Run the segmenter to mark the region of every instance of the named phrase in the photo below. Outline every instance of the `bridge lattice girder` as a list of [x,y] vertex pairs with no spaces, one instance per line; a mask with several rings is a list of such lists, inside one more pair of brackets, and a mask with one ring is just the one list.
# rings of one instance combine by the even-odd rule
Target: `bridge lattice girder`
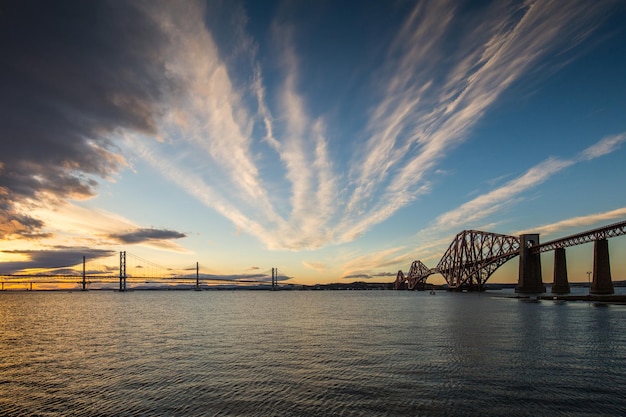
[[485,232],[474,230],[464,230],[458,234],[452,242],[436,267],[436,271],[444,276],[450,289],[458,289],[464,286],[472,288],[481,288],[492,274],[503,264],[519,254],[520,241],[518,237]]
[[417,289],[423,289],[425,285],[425,282],[428,276],[437,272],[432,270],[420,261],[417,260],[412,263],[406,278],[402,270],[398,271],[396,280],[394,284],[395,288],[399,289],[406,285],[408,289],[412,290]]
[[616,223],[562,238],[547,242],[530,249],[531,253],[539,253],[547,251],[551,251],[558,248],[563,248],[588,243],[593,241],[626,235],[626,221],[621,221],[623,222]]

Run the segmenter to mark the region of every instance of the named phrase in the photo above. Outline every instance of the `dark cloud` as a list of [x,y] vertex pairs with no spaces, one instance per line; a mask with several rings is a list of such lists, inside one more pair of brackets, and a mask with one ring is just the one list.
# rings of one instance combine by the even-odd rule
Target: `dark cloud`
[[353,274],[342,277],[345,279],[370,279],[380,277],[391,277],[391,276],[395,277],[397,273],[385,272],[380,272],[382,273],[371,274],[367,274],[363,273],[359,274]]
[[43,268],[53,270],[57,270],[80,264],[85,256],[87,261],[91,261],[95,259],[110,257],[118,252],[100,249],[92,249],[84,247],[64,247],[60,246],[50,250],[24,250],[4,251],[2,253],[26,255],[29,259],[25,261],[5,262],[0,262],[0,273],[5,274],[11,274],[25,269],[36,268]]
[[0,1],[0,138],[0,238],[15,236],[34,237],[44,224],[16,208],[33,201],[51,200],[94,195],[98,180],[116,172],[126,164],[111,136],[125,129],[153,135],[164,97],[176,95],[177,83],[166,70],[164,51],[169,41],[160,27],[142,9],[152,3],[139,1],[95,0],[34,0]]
[[372,278],[372,275],[366,274],[353,274],[342,277],[345,279],[368,279]]
[[146,228],[142,228],[127,232],[126,233],[114,234],[109,235],[109,237],[122,243],[127,243],[129,244],[146,242],[147,241],[153,241],[177,239],[186,237],[186,234],[177,231]]
[[43,226],[43,222],[39,220],[18,211],[14,209],[12,204],[0,191],[0,239],[13,236],[29,239],[36,239],[50,236],[47,234],[34,232]]

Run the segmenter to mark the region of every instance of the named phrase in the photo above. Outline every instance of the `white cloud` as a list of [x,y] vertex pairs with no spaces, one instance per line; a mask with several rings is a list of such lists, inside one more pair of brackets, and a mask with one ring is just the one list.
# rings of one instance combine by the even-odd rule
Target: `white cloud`
[[[505,18],[498,17],[491,26],[485,23],[468,34],[465,41],[467,48],[465,52],[459,52],[458,60],[447,75],[443,86],[432,84],[438,68],[431,67],[448,27],[455,23],[451,10],[444,1],[428,5],[419,4],[402,29],[394,46],[407,51],[389,82],[387,96],[376,109],[370,128],[373,133],[366,146],[370,151],[359,167],[357,186],[348,206],[353,209],[375,194],[377,185],[390,181],[385,191],[402,199],[389,199],[395,203],[401,202],[384,216],[370,216],[364,228],[381,221],[409,202],[416,188],[425,180],[425,176],[450,149],[465,139],[468,132],[505,89],[522,76],[541,56],[565,41],[568,34],[575,33],[588,24],[585,13],[589,11],[577,4],[564,7],[556,2],[533,2],[518,14],[512,9]],[[401,162],[412,146],[416,149],[406,163]],[[400,166],[392,176],[390,167]]]
[[581,152],[580,157],[581,160],[589,160],[594,159],[613,152],[618,149],[621,144],[626,140],[626,133],[622,133],[620,134],[606,137],[600,141]]
[[[327,115],[314,115],[308,105],[292,28],[287,24],[274,24],[274,36],[283,78],[272,90],[266,85],[254,40],[246,34],[240,18],[235,33],[240,49],[250,57],[249,86],[236,82],[233,73],[242,69],[230,67],[203,20],[204,11],[198,3],[180,3],[153,15],[171,36],[169,69],[183,80],[184,97],[171,107],[161,126],[163,143],[129,145],[161,171],[164,175],[245,232],[255,236],[268,247],[296,250],[352,241],[431,189],[430,172],[437,176],[439,162],[465,138],[474,125],[508,87],[530,71],[542,57],[563,45],[572,46],[585,37],[570,35],[587,33],[593,28],[592,9],[579,2],[529,2],[519,9],[496,2],[477,25],[461,22],[452,2],[419,2],[391,41],[385,65],[377,71],[376,78],[386,80],[374,101],[365,131],[366,143],[353,143],[357,150],[347,166],[336,167],[346,162],[335,159],[329,148],[331,141],[348,139],[329,136],[328,128],[334,121]],[[550,159],[511,182],[440,217],[436,224],[450,227],[482,217],[499,209],[574,162]],[[625,139],[620,135],[584,152],[581,157],[588,159],[611,151]],[[451,30],[465,31],[457,50],[449,50]],[[269,103],[268,94],[278,99]]]
[[605,155],[618,149],[618,145],[626,139],[626,134],[604,138],[582,152],[577,160],[565,160],[554,158],[550,158],[531,168],[522,175],[487,193],[474,198],[455,209],[449,211],[437,217],[433,225],[421,233],[426,233],[436,231],[460,229],[473,224],[488,217],[494,213],[510,207],[522,200],[525,192],[541,184],[554,175],[571,166],[580,162]]
[[437,217],[434,228],[456,229],[463,225],[471,224],[488,216],[515,202],[518,197],[524,192],[542,183],[565,168],[573,164],[573,161],[562,160],[551,158],[533,167],[521,176],[508,182],[502,186],[475,198],[457,208]]
[[624,219],[626,216],[626,207],[625,207],[600,213],[595,213],[583,216],[574,217],[550,224],[536,227],[526,230],[516,232],[515,235],[518,235],[526,233],[537,233],[549,236],[561,231],[570,229],[585,228],[600,223],[605,223],[617,219]]

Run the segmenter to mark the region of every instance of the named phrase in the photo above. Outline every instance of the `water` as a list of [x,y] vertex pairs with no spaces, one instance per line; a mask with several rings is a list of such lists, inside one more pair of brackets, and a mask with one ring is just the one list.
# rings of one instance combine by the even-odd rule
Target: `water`
[[163,291],[122,293],[95,291],[87,292],[0,292],[0,415],[21,416],[318,416],[509,416],[564,415],[571,416],[626,415],[626,401],[623,390],[626,385],[626,306],[573,302],[542,301],[537,304],[476,294],[375,291],[272,292],[266,291]]

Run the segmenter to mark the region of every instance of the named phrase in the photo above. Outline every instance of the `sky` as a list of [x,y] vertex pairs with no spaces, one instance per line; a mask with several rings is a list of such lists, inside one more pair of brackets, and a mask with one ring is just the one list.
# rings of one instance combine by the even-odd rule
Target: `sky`
[[[152,263],[168,270],[188,270],[198,262],[203,274],[227,278],[263,275],[278,267],[281,281],[302,284],[361,281],[394,282],[398,269],[407,272],[414,259],[434,268],[455,235],[466,228],[516,236],[525,232],[539,233],[543,242],[626,219],[626,3],[617,0],[523,1],[116,1],[2,0],[0,9],[0,274],[80,264],[84,255],[94,265],[113,270],[119,266],[119,251],[126,251],[138,268]],[[568,249],[569,281],[585,281],[592,264],[592,244]],[[626,237],[609,240],[613,279],[626,279]],[[489,281],[517,282],[517,260],[501,267]],[[544,282],[551,282],[552,254],[543,254]],[[433,275],[428,282],[445,283],[442,275]]]

